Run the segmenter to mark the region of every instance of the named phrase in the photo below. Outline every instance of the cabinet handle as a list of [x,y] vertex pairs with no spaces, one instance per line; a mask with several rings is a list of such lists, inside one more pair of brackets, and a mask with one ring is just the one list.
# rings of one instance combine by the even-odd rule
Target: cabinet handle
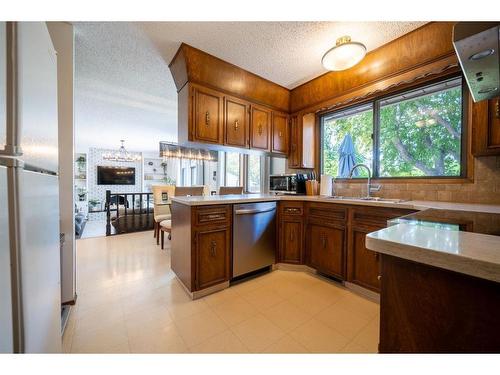
[[322,235],[321,237],[322,245],[323,249],[326,249],[327,239],[325,235]]
[[382,276],[380,275],[378,275],[377,278],[379,281],[381,280]]
[[206,111],[205,118],[205,123],[207,126],[210,125],[210,116],[209,111]]
[[211,255],[212,257],[216,257],[216,249],[217,251],[216,246],[217,246],[216,241],[211,241],[211,250],[210,248]]
[[262,135],[263,130],[262,129],[262,124],[259,124],[258,127],[258,131],[259,135]]
[[237,131],[239,126],[238,120],[235,120],[234,126],[234,130]]
[[496,102],[495,106],[495,110],[496,118],[499,119],[500,119],[500,99],[497,99]]
[[282,137],[282,132],[280,130],[279,135],[279,137]]

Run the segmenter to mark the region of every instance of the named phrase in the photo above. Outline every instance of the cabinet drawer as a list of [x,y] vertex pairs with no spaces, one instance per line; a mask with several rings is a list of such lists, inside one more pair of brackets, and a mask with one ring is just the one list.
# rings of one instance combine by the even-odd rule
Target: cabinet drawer
[[205,225],[229,225],[231,221],[231,207],[228,205],[224,205],[222,206],[198,207],[194,210],[195,216],[194,224],[198,226]]
[[280,211],[282,215],[291,216],[299,216],[303,215],[304,211],[304,207],[302,202],[280,202]]
[[379,207],[360,207],[358,208],[353,208],[352,213],[352,217],[353,225],[367,225],[380,227],[385,229],[388,220],[403,216],[414,212],[416,211],[404,209],[385,208]]
[[306,212],[307,218],[315,218],[325,220],[332,220],[336,221],[345,222],[347,217],[347,208],[337,206],[339,205],[324,203],[309,203],[306,207]]

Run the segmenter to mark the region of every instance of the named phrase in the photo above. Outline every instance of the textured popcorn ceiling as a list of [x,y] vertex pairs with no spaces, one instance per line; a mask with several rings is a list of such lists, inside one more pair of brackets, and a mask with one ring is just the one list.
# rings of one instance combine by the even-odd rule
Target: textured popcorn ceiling
[[325,51],[332,47],[339,36],[350,35],[353,40],[363,42],[370,51],[424,24],[424,22],[194,22],[149,22],[145,23],[75,23],[75,114],[77,150],[82,151],[89,147],[112,148],[119,147],[119,139],[125,139],[127,148],[131,150],[157,152],[159,140],[177,140],[177,95],[168,65],[182,41],[291,89],[325,72],[321,64],[321,58]]

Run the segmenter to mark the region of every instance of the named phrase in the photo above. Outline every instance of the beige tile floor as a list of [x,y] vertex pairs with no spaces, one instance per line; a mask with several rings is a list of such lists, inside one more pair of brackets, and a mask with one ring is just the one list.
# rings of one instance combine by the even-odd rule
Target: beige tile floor
[[151,231],[118,236],[84,239],[77,241],[78,267],[78,301],[72,312],[63,340],[63,351],[73,353],[308,353],[373,353],[377,351],[379,316],[379,306],[327,280],[301,272],[277,271],[233,286],[225,290],[199,300],[191,301],[176,279],[170,267],[170,249],[162,251],[156,246]]

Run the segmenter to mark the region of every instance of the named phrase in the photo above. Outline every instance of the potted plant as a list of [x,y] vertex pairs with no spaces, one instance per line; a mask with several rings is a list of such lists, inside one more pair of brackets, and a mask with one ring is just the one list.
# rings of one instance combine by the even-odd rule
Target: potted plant
[[80,187],[78,188],[77,189],[77,194],[80,202],[81,201],[85,201],[87,192],[85,188]]
[[81,155],[76,160],[77,165],[79,172],[83,172],[85,170],[85,166],[86,160],[85,156]]
[[90,209],[93,210],[101,203],[100,200],[96,199],[89,199],[89,201],[88,201]]
[[171,177],[166,175],[166,176],[162,178],[164,179],[162,179],[165,184],[170,185],[175,185],[176,182],[175,179],[171,178]]

